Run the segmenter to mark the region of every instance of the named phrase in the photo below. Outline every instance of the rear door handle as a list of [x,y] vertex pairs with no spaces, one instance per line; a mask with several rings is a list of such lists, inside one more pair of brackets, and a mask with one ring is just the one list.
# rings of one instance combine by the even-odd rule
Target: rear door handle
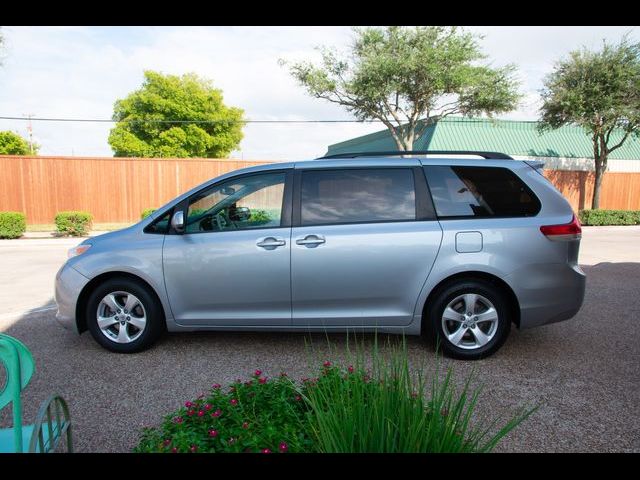
[[302,245],[313,246],[325,243],[326,241],[324,237],[320,235],[308,235],[304,237],[297,239],[296,242],[297,245]]
[[282,246],[286,245],[286,241],[283,239],[272,237],[268,237],[259,240],[256,245],[259,247],[267,249],[273,249]]

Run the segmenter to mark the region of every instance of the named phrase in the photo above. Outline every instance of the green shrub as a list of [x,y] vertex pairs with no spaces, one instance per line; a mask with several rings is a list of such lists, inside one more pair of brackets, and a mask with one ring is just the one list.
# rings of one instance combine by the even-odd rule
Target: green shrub
[[141,214],[141,219],[143,219],[147,217],[157,210],[155,209],[149,208],[151,209],[145,209]]
[[636,225],[640,224],[640,211],[616,210],[583,210],[579,212],[579,218],[582,225],[596,226],[613,225]]
[[246,382],[237,379],[226,392],[218,385],[176,411],[166,416],[160,427],[143,429],[140,441],[133,452],[368,452],[490,452],[502,438],[531,414],[536,409],[522,410],[497,429],[495,420],[488,425],[477,418],[472,428],[471,421],[482,388],[471,388],[471,376],[459,391],[454,385],[450,369],[442,380],[437,369],[430,382],[426,382],[422,371],[412,372],[409,366],[406,344],[401,347],[392,349],[389,358],[384,358],[375,348],[371,370],[366,369],[363,355],[359,355],[351,366],[342,367],[325,360],[317,378],[302,379],[302,384],[293,383],[283,372],[275,379],[266,379],[259,370]]
[[58,233],[63,235],[78,236],[83,236],[88,234],[92,224],[92,216],[90,213],[81,211],[66,211],[64,212],[59,212],[55,217],[55,222]]
[[26,230],[26,217],[24,213],[18,212],[0,212],[0,238],[7,239],[12,239],[21,237]]

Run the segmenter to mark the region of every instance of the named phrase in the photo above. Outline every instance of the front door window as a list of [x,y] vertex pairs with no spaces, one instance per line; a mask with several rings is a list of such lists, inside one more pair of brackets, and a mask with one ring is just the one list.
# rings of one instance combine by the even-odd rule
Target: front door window
[[285,177],[285,173],[269,173],[267,174],[251,175],[221,183],[197,195],[190,200],[187,218],[186,233],[191,233],[268,228],[280,227],[283,204]]

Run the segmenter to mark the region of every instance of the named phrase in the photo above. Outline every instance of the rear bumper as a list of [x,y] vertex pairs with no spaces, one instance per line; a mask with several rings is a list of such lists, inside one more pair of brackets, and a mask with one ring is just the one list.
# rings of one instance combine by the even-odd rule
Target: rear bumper
[[586,276],[578,265],[560,264],[543,264],[539,265],[530,265],[513,273],[504,279],[512,286],[520,305],[520,328],[525,329],[544,325],[569,319],[576,315],[581,308],[584,298],[586,282]]
[[56,315],[57,321],[65,328],[79,333],[76,320],[76,309],[77,301],[81,291],[90,280],[74,269],[64,264],[56,275],[55,286],[55,299],[58,309]]

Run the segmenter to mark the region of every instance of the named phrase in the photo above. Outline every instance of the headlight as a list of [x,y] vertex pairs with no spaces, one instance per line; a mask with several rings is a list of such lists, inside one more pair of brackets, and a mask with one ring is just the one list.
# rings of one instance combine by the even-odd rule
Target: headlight
[[68,258],[72,258],[76,256],[80,255],[86,252],[91,246],[91,244],[82,244],[68,250]]

